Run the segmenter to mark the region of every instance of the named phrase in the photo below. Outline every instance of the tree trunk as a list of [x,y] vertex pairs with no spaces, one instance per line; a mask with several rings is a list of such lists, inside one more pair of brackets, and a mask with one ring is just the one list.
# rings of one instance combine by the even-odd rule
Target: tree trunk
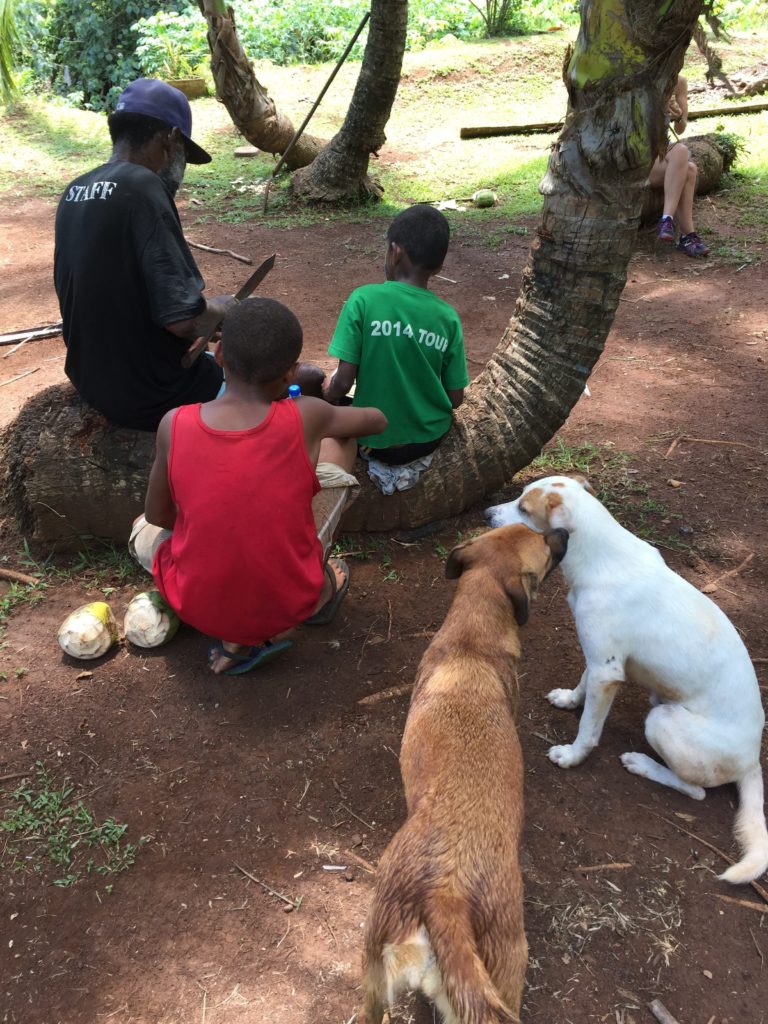
[[[730,169],[736,157],[736,151],[729,139],[716,133],[686,138],[681,140],[689,149],[692,160],[696,163],[698,170],[696,185],[696,195],[707,194],[716,189],[724,172]],[[641,224],[648,224],[658,219],[663,211],[663,188],[652,188],[647,191],[641,215]]]
[[94,537],[126,544],[133,518],[143,510],[145,492],[154,454],[155,433],[117,428],[81,400],[69,382],[50,386],[30,399],[4,433],[0,456],[4,472],[2,491],[3,503],[15,519],[23,536],[39,547],[78,550]]
[[408,5],[406,0],[372,0],[369,34],[358,81],[342,128],[312,164],[293,175],[292,190],[301,198],[317,202],[355,201],[380,198],[383,191],[379,183],[371,180],[367,173],[371,153],[376,155],[386,140],[385,129],[398,88],[406,39]]
[[[227,7],[225,0],[198,0],[198,6],[208,22],[208,40],[211,53],[211,65],[218,98],[223,102],[235,126],[251,144],[268,153],[283,154],[293,136],[295,129],[291,122],[277,110],[274,102],[255,77],[254,70],[238,39],[232,9]],[[324,146],[324,142],[312,136],[303,134],[292,150],[286,162],[289,168],[299,168],[311,163]]]
[[574,49],[566,54],[564,74],[569,100],[565,126],[551,154],[547,173],[540,187],[544,197],[542,218],[530,254],[514,316],[487,366],[470,388],[450,433],[436,453],[431,467],[414,489],[385,498],[368,482],[344,522],[347,529],[408,529],[461,512],[501,488],[534,457],[567,419],[601,353],[616,311],[637,234],[647,178],[653,159],[665,149],[664,108],[678,75],[702,2],[695,0],[581,0],[581,28]]

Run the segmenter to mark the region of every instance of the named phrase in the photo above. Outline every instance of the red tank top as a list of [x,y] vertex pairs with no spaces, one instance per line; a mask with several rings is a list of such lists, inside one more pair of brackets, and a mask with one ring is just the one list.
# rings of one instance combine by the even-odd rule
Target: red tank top
[[207,635],[233,643],[256,645],[295,625],[313,613],[323,584],[322,549],[316,534],[311,502],[320,487],[305,448],[301,417],[292,399],[273,402],[267,416],[257,427],[240,431],[212,430],[202,421],[199,404],[179,408],[173,418],[168,465],[169,485],[178,512],[172,536],[158,548],[152,571],[158,588],[182,620]]

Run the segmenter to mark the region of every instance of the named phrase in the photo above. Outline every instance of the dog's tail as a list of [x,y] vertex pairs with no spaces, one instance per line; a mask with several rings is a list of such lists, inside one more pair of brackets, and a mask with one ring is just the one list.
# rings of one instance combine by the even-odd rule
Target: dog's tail
[[[466,903],[463,899],[446,894],[432,893],[425,908],[426,926],[448,999],[457,1018],[464,1024],[520,1024],[520,1016],[502,1001],[478,953]],[[527,953],[525,937],[521,934],[522,947],[519,951],[521,962],[521,988]]]
[[736,837],[743,851],[743,858],[718,877],[733,884],[741,884],[748,883],[760,877],[768,868],[768,830],[766,826],[762,772],[758,762],[738,783],[740,803],[736,818],[735,829]]

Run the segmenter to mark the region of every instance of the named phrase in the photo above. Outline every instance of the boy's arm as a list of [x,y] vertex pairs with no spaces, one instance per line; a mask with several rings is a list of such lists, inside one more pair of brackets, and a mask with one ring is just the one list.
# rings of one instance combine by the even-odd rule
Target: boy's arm
[[337,369],[332,376],[328,385],[324,392],[324,397],[327,402],[333,402],[347,395],[357,378],[358,368],[358,364],[343,360],[339,360]]
[[446,392],[451,403],[452,408],[455,409],[462,405],[464,398],[464,388],[458,389],[446,389]]
[[155,459],[151,470],[145,502],[145,516],[148,523],[167,529],[172,530],[176,519],[176,508],[173,501],[168,480],[168,459],[170,444],[171,423],[176,410],[174,409],[165,415],[159,425],[157,434]]
[[321,441],[325,438],[352,438],[380,433],[386,429],[387,419],[383,412],[373,407],[334,406],[320,400],[302,396],[296,403],[303,422],[305,443],[311,461],[316,460]]

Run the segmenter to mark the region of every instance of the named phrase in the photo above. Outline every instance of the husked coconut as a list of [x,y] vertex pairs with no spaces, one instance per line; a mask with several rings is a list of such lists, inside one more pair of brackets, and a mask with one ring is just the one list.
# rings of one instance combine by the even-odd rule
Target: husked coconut
[[109,606],[104,602],[93,602],[80,607],[67,616],[58,631],[58,642],[63,651],[70,656],[80,659],[94,659],[104,655],[118,639],[117,623]]
[[127,608],[124,620],[124,632],[126,639],[137,646],[144,648],[154,648],[166,643],[176,634],[180,624],[178,616],[157,591],[139,593],[134,597]]

